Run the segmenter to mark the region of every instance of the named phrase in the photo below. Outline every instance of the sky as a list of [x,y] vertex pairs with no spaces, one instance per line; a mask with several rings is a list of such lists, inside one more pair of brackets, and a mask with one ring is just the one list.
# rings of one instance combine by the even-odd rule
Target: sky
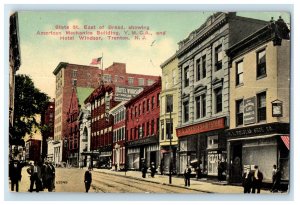
[[[55,77],[52,72],[60,62],[65,62],[83,65],[89,65],[92,59],[103,56],[103,68],[110,66],[114,62],[119,62],[126,63],[127,72],[133,73],[155,75],[161,75],[161,71],[160,64],[173,55],[178,49],[178,42],[187,37],[189,33],[201,26],[205,21],[214,12],[204,12],[200,11],[194,12],[189,11],[181,12],[115,12],[107,11],[93,12],[89,11],[81,12],[53,12],[24,11],[19,13],[19,23],[21,58],[21,66],[17,74],[27,74],[33,79],[35,86],[53,98],[55,97]],[[105,28],[99,31],[108,30],[108,26],[122,26],[126,29],[113,29],[110,31],[119,32],[123,36],[125,30],[127,31],[129,26],[143,26],[147,28],[142,31],[147,33],[144,40],[140,34],[140,40],[136,40],[132,35],[129,36],[130,40],[110,40],[106,37],[99,41],[84,41],[80,40],[75,36],[74,40],[60,40],[59,36],[47,35],[38,35],[37,32],[48,32],[52,31],[64,33],[66,30],[73,31],[93,31],[95,32],[103,26]],[[238,12],[237,15],[269,21],[273,16],[276,21],[280,15],[286,22],[290,23],[290,17],[288,13],[276,12]],[[84,29],[85,25],[97,27],[95,29]],[[79,30],[72,29],[74,25],[79,26]],[[69,29],[63,29],[62,26],[69,26]],[[160,35],[156,35],[158,31]]]

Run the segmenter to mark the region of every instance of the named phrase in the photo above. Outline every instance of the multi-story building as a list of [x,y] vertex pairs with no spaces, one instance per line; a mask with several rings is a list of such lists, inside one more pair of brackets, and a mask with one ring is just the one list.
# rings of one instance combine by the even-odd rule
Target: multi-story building
[[256,30],[264,26],[268,22],[236,16],[236,13],[224,13],[220,12],[214,14],[208,18],[204,24],[194,31],[185,39],[179,43],[179,48],[177,55],[179,62],[179,105],[177,135],[179,139],[179,161],[180,165],[179,170],[182,174],[187,164],[192,165],[192,170],[197,167],[201,168],[203,174],[210,177],[214,177],[218,175],[218,166],[221,162],[225,163],[227,155],[226,150],[226,138],[223,131],[228,127],[229,107],[229,73],[228,58],[224,51],[237,42]]
[[53,158],[53,156],[48,155],[48,142],[49,140],[53,140],[54,134],[54,122],[55,104],[55,100],[52,101],[54,102],[49,102],[46,106],[43,113],[41,115],[41,124],[42,128],[41,132],[42,136],[42,152],[41,156],[43,160],[48,158]]
[[113,146],[112,159],[112,166],[115,167],[115,170],[121,170],[125,169],[126,156],[125,153],[125,125],[126,109],[124,105],[127,101],[122,101],[122,102],[110,110],[109,114],[113,116],[113,120],[114,122],[112,127],[113,131],[113,143],[112,148]]
[[[81,108],[84,104],[84,100],[92,93],[94,89],[93,88],[85,87],[74,87],[72,93],[69,108],[69,110],[67,114],[68,118],[67,119],[67,126],[65,135],[64,140],[64,148],[63,161],[66,161],[73,166],[79,166],[80,157],[79,159],[80,128],[78,119]],[[64,158],[65,155],[65,160]]]
[[156,168],[159,164],[159,129],[160,119],[159,121],[160,105],[161,79],[159,79],[156,83],[149,87],[132,99],[125,104],[126,110],[126,132],[127,164],[128,169],[140,170],[143,159],[149,168],[151,162],[154,162]]
[[230,129],[225,132],[228,138],[227,148],[228,166],[230,171],[228,177],[231,182],[241,182],[241,173],[244,168],[248,167],[253,169],[254,165],[258,165],[264,177],[264,182],[272,182],[272,173],[273,165],[279,166],[281,171],[283,180],[289,180],[289,130],[290,114],[289,108],[290,102],[290,67],[291,65],[289,28],[280,17],[276,22],[272,21],[266,26],[258,30],[230,47],[227,52],[230,58],[231,65],[230,70]]
[[[99,87],[95,89],[85,101],[86,104],[91,103],[91,155],[93,163],[97,164],[98,167],[112,167],[113,135],[113,131],[112,127],[113,123],[113,119],[109,112],[110,110],[123,101],[126,101],[137,95],[148,83],[151,84],[157,80],[159,76],[153,76],[134,74],[126,73],[126,64],[120,63],[112,63],[114,64],[104,70],[101,75],[101,82]],[[98,150],[98,154],[94,154]]]
[[[17,71],[18,71],[21,64],[21,59],[19,34],[18,13],[14,13],[10,16],[9,35],[9,143],[10,145],[15,144],[15,145],[20,144],[14,137],[12,131],[14,119],[14,109],[15,87],[15,75]],[[11,146],[10,147],[10,154],[12,153]],[[13,155],[9,157],[13,158]],[[23,143],[22,147],[23,145],[24,147],[24,141]]]
[[67,124],[66,120],[71,98],[72,92],[72,87],[87,87],[96,88],[98,85],[98,74],[100,73],[100,69],[98,67],[73,64],[66,63],[61,61],[52,73],[56,76],[56,86],[55,95],[56,93],[55,102],[55,115],[54,138],[54,159],[56,163],[61,163],[63,155],[62,153],[63,147],[62,141],[64,137],[63,134],[65,131]]
[[161,65],[162,71],[162,88],[160,98],[160,128],[159,132],[160,154],[160,165],[162,173],[169,173],[170,167],[174,174],[179,163],[177,163],[177,153],[178,139],[176,133],[176,129],[178,122],[178,87],[179,83],[178,78],[178,58],[174,55],[168,59]]
[[41,140],[34,139],[30,139],[26,141],[25,146],[25,158],[27,161],[31,161],[40,162],[41,160]]

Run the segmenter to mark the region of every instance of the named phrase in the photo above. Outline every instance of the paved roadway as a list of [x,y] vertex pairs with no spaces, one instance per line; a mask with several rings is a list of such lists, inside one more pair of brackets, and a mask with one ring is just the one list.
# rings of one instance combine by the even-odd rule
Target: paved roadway
[[[191,190],[179,187],[169,186],[141,180],[127,177],[123,176],[111,175],[107,173],[92,171],[92,177],[93,179],[91,187],[90,192],[109,193],[168,193],[203,193],[196,190]],[[62,168],[57,168],[56,171],[55,188],[55,192],[85,192],[84,182],[84,169]],[[22,180],[20,183],[19,192],[28,192],[30,184],[29,176],[26,171],[27,167],[24,167],[22,171]]]

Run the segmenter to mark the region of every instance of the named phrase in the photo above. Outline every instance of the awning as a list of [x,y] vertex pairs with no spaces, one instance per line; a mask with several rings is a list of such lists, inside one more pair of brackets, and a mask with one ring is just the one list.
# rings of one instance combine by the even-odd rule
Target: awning
[[288,150],[290,149],[290,140],[288,135],[282,135],[281,138]]

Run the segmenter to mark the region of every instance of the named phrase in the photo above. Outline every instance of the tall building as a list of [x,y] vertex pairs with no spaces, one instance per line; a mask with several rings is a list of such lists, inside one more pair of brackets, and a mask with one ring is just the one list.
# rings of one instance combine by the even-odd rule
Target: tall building
[[218,165],[223,161],[223,165],[227,159],[226,142],[224,131],[228,126],[229,114],[229,60],[225,53],[228,48],[248,35],[267,24],[267,22],[243,17],[236,16],[236,13],[225,13],[219,12],[209,16],[205,23],[195,30],[185,39],[179,42],[179,48],[177,55],[179,62],[179,103],[177,136],[179,139],[179,148],[178,152],[180,165],[179,170],[182,175],[187,164],[192,166],[192,172],[197,167],[201,167],[204,176],[213,177],[218,176]]
[[163,173],[169,173],[171,167],[172,172],[175,173],[177,172],[177,167],[180,163],[177,163],[177,155],[178,139],[176,133],[176,128],[178,124],[178,93],[179,89],[178,72],[178,60],[175,53],[173,56],[168,59],[161,65],[162,73],[162,88],[160,98],[160,128],[159,132],[160,154],[160,166]]
[[93,165],[100,167],[112,167],[113,135],[113,117],[109,113],[109,111],[123,101],[127,101],[134,97],[142,91],[144,87],[158,80],[158,76],[152,76],[137,74],[126,73],[126,64],[120,63],[114,63],[101,73],[101,81],[100,86],[93,91],[89,97],[85,100],[85,104],[91,103],[91,145],[90,156]]
[[54,138],[54,159],[56,163],[62,163],[62,149],[63,151],[62,141],[64,138],[63,134],[65,131],[67,124],[66,120],[67,118],[67,113],[69,108],[73,87],[85,87],[96,88],[98,85],[98,75],[100,71],[98,67],[88,66],[73,64],[62,62],[60,62],[53,72],[56,77],[56,88],[55,92],[56,96],[55,107],[55,115]]
[[41,115],[41,124],[42,128],[41,132],[42,136],[42,152],[41,156],[43,160],[48,158],[49,156],[51,160],[53,156],[50,157],[50,154],[48,157],[48,142],[49,140],[53,140],[54,136],[54,123],[55,105],[55,100],[52,101],[54,102],[49,102],[46,106],[43,113]]
[[289,28],[281,18],[276,21],[272,21],[266,26],[258,30],[230,47],[227,52],[230,58],[230,120],[230,129],[225,132],[228,138],[227,149],[228,166],[230,171],[228,176],[230,182],[241,182],[241,171],[248,167],[252,169],[257,164],[264,177],[264,182],[272,183],[272,173],[273,165],[277,165],[280,169],[283,182],[289,180],[289,149],[290,119],[290,68],[291,64]]
[[157,168],[160,163],[159,160],[159,128],[160,120],[159,122],[160,104],[161,80],[160,78],[156,83],[149,87],[132,99],[125,104],[126,110],[126,130],[127,136],[126,140],[127,156],[127,168],[130,169],[137,170],[141,169],[142,164],[143,160],[150,168],[150,163],[154,163]]

